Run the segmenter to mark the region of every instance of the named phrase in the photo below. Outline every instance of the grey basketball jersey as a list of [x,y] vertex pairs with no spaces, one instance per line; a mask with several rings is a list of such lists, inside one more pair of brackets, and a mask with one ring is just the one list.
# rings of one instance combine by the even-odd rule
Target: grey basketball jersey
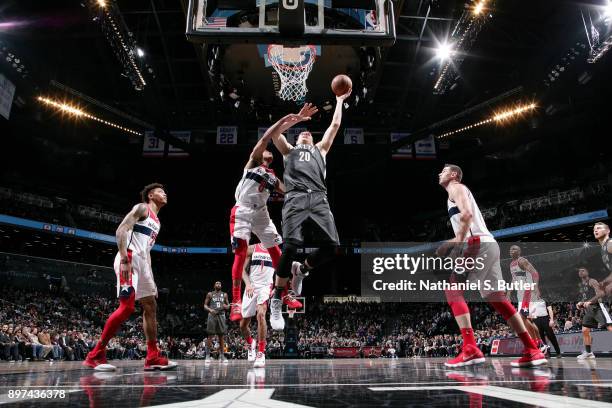
[[224,303],[225,293],[221,291],[219,292],[214,291],[209,293],[211,293],[211,299],[209,305],[209,307],[219,312],[224,312]]
[[285,156],[284,161],[285,168],[284,175],[284,182],[287,193],[295,191],[327,192],[325,183],[326,173],[326,164],[325,159],[318,148],[314,145],[298,144]]

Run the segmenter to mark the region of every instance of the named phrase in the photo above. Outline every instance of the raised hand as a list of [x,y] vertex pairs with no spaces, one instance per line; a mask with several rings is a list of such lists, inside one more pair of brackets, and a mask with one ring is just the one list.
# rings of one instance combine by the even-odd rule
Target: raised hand
[[342,102],[347,99],[351,95],[352,91],[352,88],[350,88],[345,94],[338,96],[336,96],[336,98],[338,103]]
[[306,103],[302,108],[298,114],[298,116],[302,117],[304,121],[305,120],[310,120],[312,116],[318,112],[318,108],[311,103]]

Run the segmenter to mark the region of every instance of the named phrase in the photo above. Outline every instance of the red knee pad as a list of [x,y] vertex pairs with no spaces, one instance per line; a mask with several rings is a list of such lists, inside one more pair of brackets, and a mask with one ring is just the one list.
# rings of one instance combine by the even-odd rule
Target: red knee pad
[[507,320],[516,314],[516,310],[507,298],[503,292],[495,292],[486,297],[487,302],[506,320]]
[[446,290],[445,292],[448,303],[451,308],[452,312],[455,317],[470,313],[469,312],[469,309],[463,295],[462,291],[452,290]]
[[246,241],[242,239],[234,238],[235,246],[235,253],[234,262],[232,268],[232,280],[241,280],[243,267],[247,256],[247,245]]

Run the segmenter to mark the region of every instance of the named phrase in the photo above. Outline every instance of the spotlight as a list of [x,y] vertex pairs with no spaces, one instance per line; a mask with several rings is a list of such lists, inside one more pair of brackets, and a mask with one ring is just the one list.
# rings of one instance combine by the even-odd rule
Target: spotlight
[[473,10],[473,14],[475,15],[479,15],[483,12],[486,1],[487,0],[480,0],[475,6]]
[[608,0],[608,4],[605,7],[605,14],[608,18],[612,18],[612,0]]
[[136,53],[138,57],[143,58],[145,54],[143,50],[139,47],[136,48]]
[[452,54],[452,45],[451,45],[447,43],[441,43],[438,47],[436,51],[436,55],[441,61],[445,61],[450,58],[451,58]]
[[106,0],[97,0],[98,5],[102,8],[106,8],[107,5]]

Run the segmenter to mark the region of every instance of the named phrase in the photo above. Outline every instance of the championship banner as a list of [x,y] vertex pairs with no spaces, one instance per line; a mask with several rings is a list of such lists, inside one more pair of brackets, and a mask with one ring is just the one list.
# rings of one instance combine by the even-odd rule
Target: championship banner
[[165,141],[156,137],[153,131],[146,131],[144,136],[143,149],[143,157],[163,157],[165,148]]
[[238,127],[234,126],[219,126],[217,129],[217,144],[224,145],[233,144],[233,145],[237,144]]
[[435,136],[431,135],[424,139],[415,142],[415,149],[416,159],[423,160],[430,160],[436,158],[436,150],[434,137]]
[[8,120],[9,118],[16,87],[14,84],[1,74],[0,75],[0,115]]
[[364,133],[363,128],[345,128],[344,133],[344,143],[347,144],[364,144]]
[[[169,133],[173,136],[179,139],[188,144],[190,143],[191,135],[191,131],[170,131]],[[168,157],[186,157],[190,155],[179,147],[175,147],[170,144],[168,150]]]
[[[392,153],[392,159],[413,159],[413,153],[412,144],[408,144],[403,146]],[[393,143],[399,140],[407,138],[411,133],[390,133],[390,142]]]
[[300,133],[307,131],[307,128],[291,128],[286,131],[286,135],[285,135],[287,140],[290,144],[295,145],[298,137]]

